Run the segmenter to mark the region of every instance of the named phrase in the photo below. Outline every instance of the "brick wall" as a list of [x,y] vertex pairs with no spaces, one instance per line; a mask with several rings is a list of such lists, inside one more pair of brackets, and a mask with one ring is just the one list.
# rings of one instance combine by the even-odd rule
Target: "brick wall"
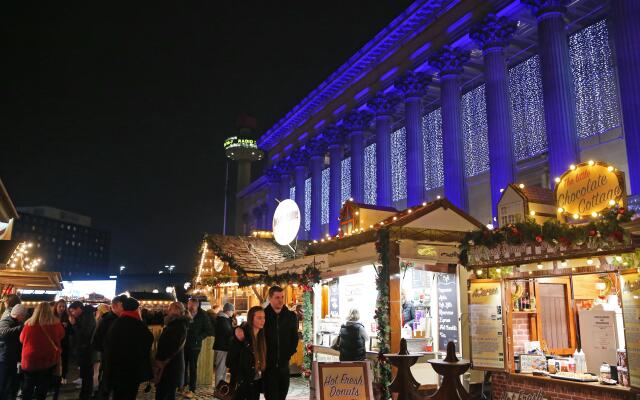
[[524,353],[524,342],[530,341],[530,317],[526,315],[513,315],[512,320],[512,337],[513,343],[514,353]]
[[[508,392],[521,393],[532,397],[520,396],[520,398],[529,398],[537,400],[543,398],[547,400],[629,400],[634,398],[630,392],[622,392],[613,390],[604,386],[581,384],[560,381],[550,378],[537,378],[525,375],[515,375],[502,372],[492,374],[492,399],[499,400],[511,399],[508,397],[502,398],[503,393]],[[540,393],[542,397],[534,395]]]

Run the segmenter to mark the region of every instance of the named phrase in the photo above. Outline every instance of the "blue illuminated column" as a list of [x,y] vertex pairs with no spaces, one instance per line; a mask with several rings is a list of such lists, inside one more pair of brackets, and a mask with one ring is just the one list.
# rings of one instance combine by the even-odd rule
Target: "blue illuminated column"
[[614,40],[617,60],[618,74],[623,122],[629,172],[629,179],[632,195],[640,195],[640,80],[637,75],[640,70],[640,2],[633,0],[613,0],[611,4],[614,21]]
[[440,71],[443,150],[444,184],[444,196],[455,205],[464,210],[468,211],[468,199],[465,176],[464,148],[462,123],[461,92],[458,78],[463,71],[463,65],[469,58],[469,53],[458,47],[445,46],[429,59],[431,65]]
[[272,228],[269,221],[268,220],[268,208],[266,203],[264,203],[258,208],[260,208],[261,214],[261,219],[260,224],[262,229],[267,230],[271,230]]
[[405,103],[405,115],[406,145],[407,153],[406,157],[407,189],[407,205],[409,207],[421,204],[425,199],[424,170],[424,148],[422,128],[422,98],[426,93],[428,86],[431,82],[431,78],[428,74],[420,72],[417,73],[409,72],[394,82],[394,86],[404,95]]
[[494,14],[489,14],[482,22],[471,29],[470,37],[483,47],[484,65],[486,109],[488,129],[491,199],[493,217],[497,219],[497,203],[500,197],[500,190],[506,188],[508,184],[515,182],[515,160],[513,148],[513,132],[510,111],[507,68],[505,59],[504,48],[517,29],[517,22],[506,17],[497,18]]
[[291,166],[288,158],[278,163],[277,167],[280,174],[280,194],[278,198],[281,201],[289,198],[290,191],[291,171]]
[[355,202],[364,203],[364,135],[373,116],[368,111],[356,111],[347,114],[343,122],[345,127],[349,133],[351,149],[351,196]]
[[309,166],[311,177],[311,219],[310,240],[320,240],[322,235],[321,223],[322,209],[322,171],[324,167],[324,158],[326,150],[326,142],[321,138],[316,138],[307,144],[310,155]]
[[301,221],[298,235],[298,239],[303,240],[305,239],[305,229],[304,231],[305,223],[305,183],[307,172],[306,166],[309,160],[307,152],[299,148],[296,152],[291,155],[291,162],[294,168],[294,177],[296,190],[295,191],[295,201],[300,211],[300,217]]
[[569,45],[565,27],[564,14],[566,10],[564,5],[568,0],[523,0],[522,2],[529,5],[535,13],[538,21],[538,30],[539,50],[541,65],[545,121],[548,143],[548,152],[550,176],[552,180],[567,170],[570,164],[574,164],[580,161],[579,146],[577,135],[575,109],[575,99],[573,95],[573,86],[569,54]]
[[280,196],[280,174],[278,170],[275,166],[271,166],[266,172],[268,183],[268,192],[267,205],[268,209],[267,220],[268,226],[271,227],[274,214],[276,208],[278,203],[277,200]]
[[262,230],[264,229],[262,225],[263,220],[262,216],[262,212],[261,208],[258,206],[252,210],[252,214],[254,222],[254,224],[253,222],[254,229]]
[[393,206],[392,191],[391,144],[391,135],[392,115],[397,101],[397,97],[392,95],[379,94],[370,100],[368,104],[375,114],[376,157],[376,181],[377,179],[376,191],[377,205],[384,206]]
[[339,215],[341,207],[341,165],[344,155],[344,132],[342,128],[334,125],[331,125],[325,129],[324,134],[327,138],[328,142],[328,148],[330,160],[330,175],[329,198],[329,234],[333,235],[337,234],[339,227]]

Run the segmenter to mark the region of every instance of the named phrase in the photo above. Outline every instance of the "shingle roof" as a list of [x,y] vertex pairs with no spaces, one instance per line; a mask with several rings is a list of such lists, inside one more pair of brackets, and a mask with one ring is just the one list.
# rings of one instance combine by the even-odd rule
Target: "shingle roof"
[[523,188],[521,188],[517,185],[512,184],[511,186],[517,191],[521,193],[529,202],[544,204],[554,205],[556,204],[554,192],[550,189],[534,186],[526,186]]
[[[288,247],[278,245],[273,239],[266,239],[248,236],[229,236],[214,234],[205,236],[205,240],[212,244],[209,249],[219,256],[223,253],[232,256],[240,267],[246,272],[251,273],[266,273],[269,265],[277,264],[294,258],[294,252]],[[295,256],[302,257],[305,253],[308,243],[301,241],[297,241],[297,251]]]

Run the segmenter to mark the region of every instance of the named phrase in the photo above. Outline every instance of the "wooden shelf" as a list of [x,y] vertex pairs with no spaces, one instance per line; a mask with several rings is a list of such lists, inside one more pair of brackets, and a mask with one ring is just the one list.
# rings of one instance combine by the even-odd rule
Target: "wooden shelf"
[[537,313],[537,311],[533,310],[535,311],[512,311],[512,314],[517,315],[536,315]]

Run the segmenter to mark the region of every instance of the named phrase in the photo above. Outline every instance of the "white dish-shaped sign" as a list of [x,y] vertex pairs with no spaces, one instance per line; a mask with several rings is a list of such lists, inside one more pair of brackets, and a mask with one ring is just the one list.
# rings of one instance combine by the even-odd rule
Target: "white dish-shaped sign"
[[284,246],[289,245],[297,236],[301,224],[300,210],[297,204],[292,199],[286,199],[279,203],[279,204],[275,211],[273,219],[273,231],[274,237],[277,243]]

